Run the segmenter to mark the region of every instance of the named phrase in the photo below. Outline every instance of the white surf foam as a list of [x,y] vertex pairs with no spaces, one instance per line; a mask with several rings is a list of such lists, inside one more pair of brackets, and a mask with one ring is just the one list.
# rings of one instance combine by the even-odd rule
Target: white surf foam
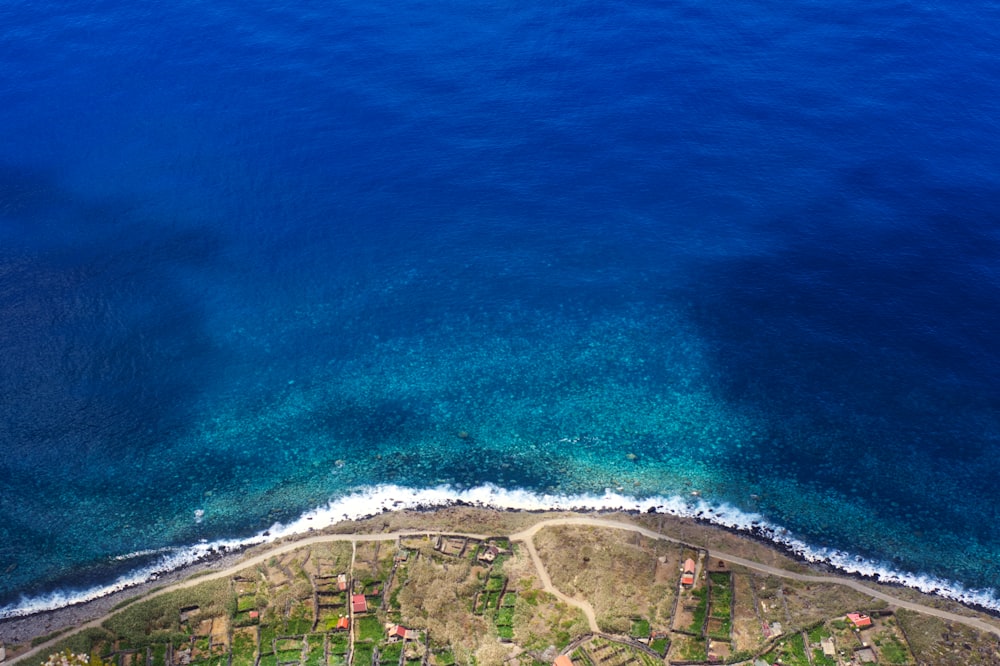
[[[887,565],[837,550],[812,547],[779,526],[770,523],[757,514],[746,512],[724,503],[712,503],[700,497],[630,497],[610,490],[601,495],[551,495],[516,489],[505,489],[489,484],[459,491],[448,486],[418,489],[389,485],[382,485],[355,492],[309,511],[287,524],[277,523],[267,530],[247,538],[218,540],[166,551],[155,562],[120,577],[110,584],[81,590],[56,591],[49,594],[24,598],[13,604],[0,608],[0,619],[23,616],[85,602],[147,582],[163,574],[226,552],[320,529],[345,520],[355,520],[398,509],[433,508],[463,503],[487,508],[536,511],[560,510],[653,512],[700,519],[775,542],[807,561],[828,564],[843,572],[871,577],[880,581],[902,585],[1000,613],[1000,600],[992,590],[967,588],[958,583],[933,576],[899,571]],[[120,560],[164,551],[151,550],[123,555]]]

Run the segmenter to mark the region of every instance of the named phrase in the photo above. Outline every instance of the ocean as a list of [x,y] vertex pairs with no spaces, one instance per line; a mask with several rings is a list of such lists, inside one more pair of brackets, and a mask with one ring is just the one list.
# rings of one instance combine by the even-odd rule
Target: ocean
[[0,617],[26,614],[97,596],[198,558],[214,547],[256,542],[388,508],[465,501],[501,507],[621,508],[689,515],[764,535],[804,556],[1000,611],[1000,63],[996,56],[997,2],[725,2],[460,1],[332,2],[42,0],[6,2],[0,14]]

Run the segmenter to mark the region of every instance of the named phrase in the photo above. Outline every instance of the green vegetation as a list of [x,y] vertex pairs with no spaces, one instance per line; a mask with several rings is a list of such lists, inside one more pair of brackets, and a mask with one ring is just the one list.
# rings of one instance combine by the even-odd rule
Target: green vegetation
[[642,617],[638,617],[631,620],[630,636],[637,638],[645,638],[649,636],[651,632],[651,629],[649,621]]
[[[240,631],[234,632],[232,640],[232,666],[253,666],[256,649],[256,642],[254,633],[252,631]],[[163,666],[163,663],[157,664],[155,660],[155,651],[154,654],[154,666]]]
[[826,656],[821,649],[814,649],[812,662],[813,666],[838,666],[837,660],[832,657]]
[[53,639],[66,632],[68,630],[64,628],[53,632],[46,635],[40,636],[33,639],[30,644],[33,647],[49,641]]
[[902,644],[895,635],[886,633],[878,635],[873,641],[878,648],[881,659],[886,663],[893,664],[906,664],[910,663],[909,655],[905,645]]
[[370,644],[363,643],[355,645],[353,660],[353,666],[368,666],[372,663],[374,655],[374,646]]
[[455,660],[453,652],[449,649],[445,649],[434,653],[432,656],[436,666],[453,666]]
[[491,575],[487,580],[485,588],[488,592],[497,592],[503,589],[505,580],[502,576],[495,576]]
[[369,615],[356,618],[356,631],[357,640],[364,641],[368,640],[377,642],[383,638],[384,634],[384,629],[382,624],[376,616]]
[[[430,666],[490,666],[509,649],[496,641],[515,642],[520,654],[508,666],[547,666],[552,662],[539,657],[551,648],[561,650],[588,631],[588,621],[580,610],[539,589],[540,577],[526,550],[498,557],[491,567],[468,557],[480,551],[469,547],[464,557],[432,553],[426,537],[409,548],[409,560],[398,562],[391,581],[385,576],[398,551],[384,544],[358,542],[358,559],[350,569],[351,544],[339,544],[336,558],[315,547],[312,561],[292,552],[271,558],[275,571],[263,565],[229,581],[207,581],[194,588],[143,600],[129,600],[102,628],[64,639],[60,647],[108,656],[115,666],[166,666],[171,643],[176,657],[190,651],[191,666],[419,666],[427,649]],[[678,593],[677,572],[685,548],[638,537],[622,539],[621,534],[592,527],[538,533],[536,542],[545,567],[560,591],[592,603],[602,629],[649,641],[649,651],[618,640],[591,639],[575,650],[572,657],[581,666],[661,666],[668,660],[706,662],[708,639],[730,641],[726,662],[748,661],[770,648],[766,660],[792,666],[837,666],[816,645],[833,634],[842,648],[855,636],[848,625],[831,613],[860,606],[837,598],[822,605],[828,591],[820,584],[809,586],[742,571],[709,573],[707,585]],[[383,589],[387,604],[353,620],[355,654],[348,654],[352,633],[334,630],[339,617],[346,612],[347,596],[335,591],[339,571],[353,577],[354,591]],[[923,644],[896,631],[893,618],[887,614],[872,639],[881,664],[910,665]],[[806,626],[806,633],[790,633],[771,646],[762,638],[753,592],[768,600],[765,620],[786,619],[793,630]],[[932,645],[947,629],[953,654],[970,638],[940,623],[915,632]],[[388,621],[419,630],[421,642],[390,642],[383,629]],[[311,576],[315,577],[320,595],[319,617],[314,617]],[[774,604],[775,590],[785,589],[786,609]],[[921,615],[905,621],[901,613],[898,622],[931,622]],[[984,666],[986,662],[957,661],[965,666]],[[41,666],[39,661],[26,660],[24,666]],[[180,608],[190,617],[180,622]]]
[[402,653],[403,646],[402,642],[397,642],[386,645],[380,654],[380,663],[388,666],[398,664]]
[[[157,644],[152,646],[151,654],[152,662],[152,666],[165,666],[166,662],[166,654],[167,646],[164,644]],[[234,658],[233,666],[245,666],[242,664],[237,664]]]
[[676,642],[680,659],[684,661],[703,661],[707,660],[707,643],[705,638],[680,635]]
[[305,663],[306,666],[322,666],[325,657],[324,650],[324,636],[316,634],[307,636],[307,655]]
[[731,632],[731,621],[727,618],[723,619],[715,618],[711,618],[708,623],[707,635],[718,640],[729,640]]
[[349,647],[349,635],[345,632],[331,634],[329,637],[329,650],[330,654],[347,654]]
[[779,642],[774,651],[769,653],[772,663],[776,658],[780,658],[781,662],[784,666],[811,666],[805,651],[805,645],[801,633],[796,632],[785,639]]
[[704,626],[707,615],[707,593],[705,589],[696,589],[691,591],[691,595],[695,597],[698,601],[696,607],[693,612],[691,625],[687,629],[694,633],[700,634]]
[[831,636],[831,632],[826,627],[822,622],[808,631],[808,638],[810,643],[818,643],[822,640]]
[[514,612],[514,608],[509,606],[504,606],[497,612],[496,623],[499,626],[509,626],[513,624]]
[[711,617],[722,618],[727,619],[731,617],[732,593],[730,574],[726,573],[710,573],[711,589]]

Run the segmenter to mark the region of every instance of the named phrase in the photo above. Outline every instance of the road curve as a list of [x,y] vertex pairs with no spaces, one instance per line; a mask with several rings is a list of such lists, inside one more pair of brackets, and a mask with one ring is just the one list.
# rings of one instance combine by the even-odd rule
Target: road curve
[[[752,570],[797,581],[841,585],[896,606],[972,627],[1000,638],[1000,628],[976,618],[960,615],[915,602],[903,600],[850,578],[820,575],[799,574],[752,561],[724,551],[712,550],[711,556]],[[261,564],[271,557],[313,545],[339,541],[362,542],[395,540],[402,537],[450,534],[483,540],[491,535],[473,534],[431,530],[408,530],[398,532],[375,534],[345,534],[317,535],[276,545],[264,552],[226,568],[170,585],[139,598],[137,602],[210,581],[230,576],[241,570]],[[555,526],[588,526],[636,532],[651,538],[680,544],[685,542],[654,531],[624,522],[586,516],[543,519],[525,530],[509,535],[510,540],[525,543],[545,590],[568,604],[581,609],[587,617],[591,630],[598,631],[593,609],[589,603],[568,597],[554,587],[533,543],[533,536],[543,528]],[[4,662],[5,666],[16,664],[48,649],[68,636],[90,628],[97,627],[122,610],[117,610],[83,624]]]

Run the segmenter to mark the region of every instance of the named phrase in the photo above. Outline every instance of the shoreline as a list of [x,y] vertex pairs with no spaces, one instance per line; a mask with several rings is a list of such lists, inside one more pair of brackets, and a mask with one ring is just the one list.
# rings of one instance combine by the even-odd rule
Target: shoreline
[[922,599],[921,604],[929,608],[947,608],[964,611],[974,617],[981,614],[993,620],[1000,619],[1000,612],[940,595],[924,592],[900,582],[843,570],[828,562],[810,560],[787,544],[770,539],[766,531],[750,530],[719,524],[698,516],[681,516],[632,510],[605,510],[580,508],[569,510],[534,510],[488,507],[458,500],[443,506],[420,505],[373,513],[364,517],[339,521],[322,529],[289,535],[270,542],[224,551],[216,551],[198,561],[158,575],[153,579],[86,601],[22,616],[0,619],[0,643],[7,644],[7,662],[29,650],[36,639],[76,628],[106,616],[127,602],[145,597],[157,589],[183,582],[201,574],[233,568],[254,556],[314,537],[376,534],[400,530],[440,532],[466,531],[472,519],[485,531],[512,534],[529,525],[563,517],[582,517],[604,519],[626,516],[637,528],[655,522],[665,537],[712,550],[738,550],[741,555],[763,565],[778,567],[792,576],[807,574],[855,581],[877,588],[890,588],[901,599]]
[[7,643],[9,660],[20,652],[10,653],[11,644],[23,647],[38,638],[73,628],[106,615],[125,602],[143,597],[159,588],[180,582],[202,572],[238,564],[244,557],[249,549],[245,548],[238,551],[222,553],[159,575],[153,579],[88,600],[49,610],[44,610],[26,615],[0,619],[0,643]]

